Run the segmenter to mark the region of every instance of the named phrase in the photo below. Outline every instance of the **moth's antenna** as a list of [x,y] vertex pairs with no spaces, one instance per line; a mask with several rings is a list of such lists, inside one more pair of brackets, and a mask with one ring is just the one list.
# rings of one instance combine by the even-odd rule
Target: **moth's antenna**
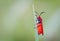
[[36,15],[42,15],[44,13],[46,12],[41,12],[40,14],[36,11],[35,10]]
[[40,14],[36,11],[34,12],[38,15]]
[[41,15],[46,12],[41,12],[40,15]]

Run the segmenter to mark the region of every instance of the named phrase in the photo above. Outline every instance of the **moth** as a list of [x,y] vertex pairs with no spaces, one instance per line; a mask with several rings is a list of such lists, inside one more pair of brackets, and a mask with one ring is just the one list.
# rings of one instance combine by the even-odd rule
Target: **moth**
[[37,20],[36,21],[37,29],[38,35],[42,34],[43,36],[44,32],[43,25],[41,15],[46,12],[41,12],[40,14],[36,11],[35,10]]

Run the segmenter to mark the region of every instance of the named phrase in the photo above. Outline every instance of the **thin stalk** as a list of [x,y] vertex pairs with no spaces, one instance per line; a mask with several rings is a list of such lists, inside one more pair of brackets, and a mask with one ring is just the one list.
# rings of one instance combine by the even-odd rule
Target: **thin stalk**
[[34,18],[35,30],[35,41],[39,41],[38,33],[37,30],[36,21],[37,19],[35,15],[36,15],[34,5],[33,3],[33,12]]

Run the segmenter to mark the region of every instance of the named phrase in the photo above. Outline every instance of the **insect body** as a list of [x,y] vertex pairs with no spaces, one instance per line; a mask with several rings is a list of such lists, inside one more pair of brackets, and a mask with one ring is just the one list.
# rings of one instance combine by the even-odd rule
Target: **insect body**
[[[36,22],[37,27],[38,35],[42,34],[43,35],[44,34],[43,29],[42,18],[39,16],[45,12],[41,12],[40,15],[36,15],[37,19],[37,24]],[[37,11],[36,13],[38,14]]]
[[43,29],[42,18],[39,16],[37,16],[37,21],[38,21],[36,25],[37,25],[37,27],[38,35],[42,34],[43,36]]

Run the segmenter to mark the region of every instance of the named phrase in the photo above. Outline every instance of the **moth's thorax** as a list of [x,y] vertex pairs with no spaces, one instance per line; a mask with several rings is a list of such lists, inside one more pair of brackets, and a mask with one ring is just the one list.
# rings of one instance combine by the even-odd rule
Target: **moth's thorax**
[[41,23],[42,22],[42,18],[39,16],[37,16],[37,23]]

